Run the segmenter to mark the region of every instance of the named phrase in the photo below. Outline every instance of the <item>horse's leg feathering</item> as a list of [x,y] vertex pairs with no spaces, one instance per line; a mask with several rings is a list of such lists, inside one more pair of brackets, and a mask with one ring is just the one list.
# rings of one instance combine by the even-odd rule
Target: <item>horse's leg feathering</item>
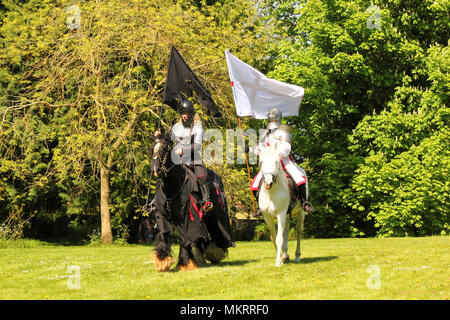
[[168,256],[164,258],[163,259],[159,258],[158,253],[155,252],[154,255],[154,261],[155,267],[158,272],[164,272],[169,271],[170,268],[175,261],[174,257]]

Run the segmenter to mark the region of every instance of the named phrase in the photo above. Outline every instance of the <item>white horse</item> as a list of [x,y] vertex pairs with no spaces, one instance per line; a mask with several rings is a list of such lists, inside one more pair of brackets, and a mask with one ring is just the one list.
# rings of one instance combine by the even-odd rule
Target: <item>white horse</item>
[[[270,230],[272,242],[274,243],[276,250],[276,260],[275,265],[280,266],[285,262],[289,262],[288,247],[289,221],[286,217],[291,197],[286,174],[282,167],[279,155],[274,148],[272,146],[264,148],[261,153],[260,158],[260,162],[262,178],[262,185],[259,193],[258,200],[259,207]],[[295,258],[296,263],[300,261],[300,242],[303,231],[303,226],[305,213],[302,209],[299,200],[296,205],[292,210],[292,214],[298,216],[297,233],[296,231],[297,243]],[[276,234],[274,220],[276,217],[278,224],[278,229]]]

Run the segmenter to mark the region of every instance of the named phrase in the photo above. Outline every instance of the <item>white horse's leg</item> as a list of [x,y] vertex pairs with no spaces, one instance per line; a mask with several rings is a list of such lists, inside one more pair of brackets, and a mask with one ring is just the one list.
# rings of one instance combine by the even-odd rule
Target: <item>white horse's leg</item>
[[282,259],[283,263],[285,262],[289,262],[288,247],[289,232],[290,228],[289,220],[286,216],[284,232],[284,236],[282,250]]
[[278,229],[276,239],[277,254],[276,255],[276,266],[280,266],[283,264],[282,259],[282,248],[284,241],[284,231],[286,220],[286,214],[278,214],[277,217],[278,225]]
[[301,208],[298,213],[297,233],[296,235],[297,237],[297,243],[295,259],[296,262],[300,262],[300,258],[301,252],[300,245],[301,239],[303,232],[303,228],[305,213]]
[[276,232],[274,222],[272,217],[263,213],[263,216],[266,223],[268,227],[270,232],[271,240],[275,248],[276,250],[277,248],[277,246],[275,241],[276,237]]

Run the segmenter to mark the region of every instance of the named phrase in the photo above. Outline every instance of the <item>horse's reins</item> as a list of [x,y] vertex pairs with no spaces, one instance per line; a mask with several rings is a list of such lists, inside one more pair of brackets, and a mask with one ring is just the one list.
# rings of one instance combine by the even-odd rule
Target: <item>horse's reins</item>
[[[264,175],[271,175],[272,177],[273,182],[275,185],[277,178],[277,174],[275,173],[266,173],[263,171],[262,170],[262,175],[263,175],[262,179],[264,180]],[[281,162],[281,159],[280,160]],[[278,169],[277,170],[278,172]]]
[[263,178],[264,181],[264,175],[270,175],[272,176],[272,180],[275,185],[277,179],[277,175],[273,173],[266,173],[262,172]]

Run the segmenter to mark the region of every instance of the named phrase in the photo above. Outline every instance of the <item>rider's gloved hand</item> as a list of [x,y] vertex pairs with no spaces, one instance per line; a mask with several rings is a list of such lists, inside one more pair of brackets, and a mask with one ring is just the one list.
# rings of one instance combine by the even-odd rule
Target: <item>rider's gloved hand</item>
[[175,150],[175,153],[179,156],[181,157],[183,154],[183,149],[181,148],[179,148]]

